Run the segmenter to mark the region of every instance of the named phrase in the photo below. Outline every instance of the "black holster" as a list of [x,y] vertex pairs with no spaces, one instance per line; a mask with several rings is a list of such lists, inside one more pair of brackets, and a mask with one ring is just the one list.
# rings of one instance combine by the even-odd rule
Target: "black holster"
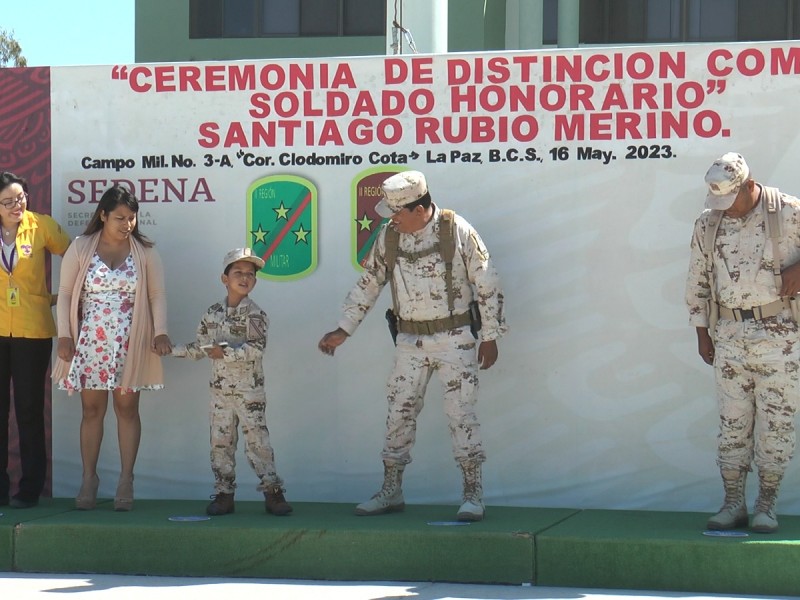
[[470,316],[471,318],[470,326],[470,330],[474,338],[478,340],[478,333],[482,327],[482,321],[478,301],[472,301],[469,305]]
[[396,342],[398,331],[398,319],[391,308],[386,310],[385,317],[394,344],[396,347]]

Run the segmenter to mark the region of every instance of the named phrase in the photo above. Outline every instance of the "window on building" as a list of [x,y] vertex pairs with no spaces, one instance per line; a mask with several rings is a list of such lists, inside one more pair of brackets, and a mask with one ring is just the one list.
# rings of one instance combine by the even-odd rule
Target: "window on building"
[[222,2],[219,0],[191,0],[190,7],[190,37],[195,38],[215,38],[222,37]]
[[347,36],[381,36],[385,34],[385,0],[190,0],[190,38],[228,38],[326,36],[332,37]]
[[737,40],[737,0],[690,0],[688,4],[687,17],[688,41],[730,41]]
[[299,35],[300,12],[300,6],[298,0],[272,0],[271,2],[262,2],[261,30],[265,36],[295,36]]
[[544,0],[543,11],[543,44],[548,45],[553,45],[557,44],[558,30],[558,0]]
[[646,8],[645,23],[645,30],[653,42],[675,42],[680,41],[681,31],[681,19],[680,2],[670,1],[665,2],[663,1],[657,2],[649,0]]
[[255,32],[256,0],[223,0],[223,37],[254,37]]
[[345,0],[344,5],[344,36],[381,36],[385,35],[386,19],[385,10],[386,2],[382,0]]
[[580,11],[580,42],[584,44],[609,44],[678,42],[747,41],[790,39],[800,39],[800,0],[581,0]]
[[[739,15],[737,27],[738,39],[742,41],[794,39],[800,38],[799,29],[789,29],[787,26],[792,20],[783,6],[784,2],[766,2],[762,0],[739,0]],[[789,2],[790,8],[795,15],[800,7],[800,2]]]
[[792,27],[792,31],[796,32],[800,31],[800,1],[796,1],[793,10],[793,18],[789,22]]
[[337,36],[339,33],[339,23],[340,3],[335,1],[327,0],[301,0],[301,35],[314,36]]

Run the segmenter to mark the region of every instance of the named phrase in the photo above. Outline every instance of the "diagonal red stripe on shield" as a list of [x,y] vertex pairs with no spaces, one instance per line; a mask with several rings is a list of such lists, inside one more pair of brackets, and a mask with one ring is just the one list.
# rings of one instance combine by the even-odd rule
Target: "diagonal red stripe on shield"
[[290,231],[294,223],[299,219],[303,212],[311,201],[311,194],[309,191],[305,196],[295,212],[287,221],[284,226],[275,237],[272,243],[261,257],[266,263],[278,247],[284,238]]

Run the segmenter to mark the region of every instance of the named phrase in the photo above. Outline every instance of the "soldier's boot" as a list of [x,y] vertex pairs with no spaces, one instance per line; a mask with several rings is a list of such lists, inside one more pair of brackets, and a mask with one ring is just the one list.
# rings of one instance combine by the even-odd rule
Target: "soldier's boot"
[[707,523],[707,529],[712,530],[728,530],[747,526],[748,520],[747,508],[745,498],[745,488],[747,471],[734,469],[721,469],[721,473],[725,494],[724,502],[719,512],[710,518]]
[[481,521],[484,516],[485,508],[482,499],[483,492],[482,485],[482,466],[480,462],[469,461],[460,464],[463,476],[463,501],[457,512],[457,520],[470,522]]
[[775,533],[778,529],[778,523],[775,510],[778,492],[783,475],[775,472],[763,472],[759,471],[759,491],[754,510],[754,514],[751,523],[751,531],[759,533]]
[[401,464],[396,464],[384,463],[384,481],[381,490],[378,492],[369,500],[356,506],[354,513],[359,516],[370,516],[403,511],[405,506],[402,491],[402,478],[405,466]]
[[285,491],[280,484],[271,484],[264,493],[265,501],[265,508],[266,512],[278,516],[285,516],[290,514],[293,510],[292,506],[286,501],[284,494]]
[[206,511],[207,514],[213,516],[218,516],[233,513],[235,509],[234,500],[234,493],[218,493],[214,496],[212,496],[212,502],[207,506]]

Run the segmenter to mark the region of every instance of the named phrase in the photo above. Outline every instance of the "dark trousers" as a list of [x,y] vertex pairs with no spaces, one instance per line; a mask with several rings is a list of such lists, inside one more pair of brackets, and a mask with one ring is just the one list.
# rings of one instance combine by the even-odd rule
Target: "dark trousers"
[[45,380],[52,352],[52,339],[0,337],[0,498],[8,497],[10,488],[8,469],[9,419],[12,382],[15,414],[18,428],[20,461],[22,473],[17,494],[19,498],[26,500],[38,499],[46,482],[47,464],[44,408]]

